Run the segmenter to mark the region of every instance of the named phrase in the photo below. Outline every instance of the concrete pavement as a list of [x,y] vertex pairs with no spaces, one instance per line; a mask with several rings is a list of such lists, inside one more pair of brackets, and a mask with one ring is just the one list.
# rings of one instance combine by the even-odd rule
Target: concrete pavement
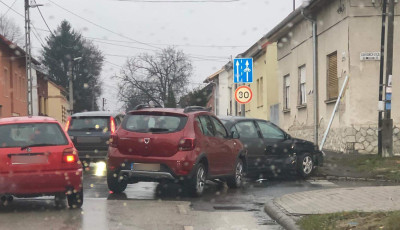
[[287,194],[277,198],[269,202],[265,205],[265,211],[279,223],[288,229],[297,229],[295,223],[299,216],[306,215],[331,213],[345,211],[358,211],[362,212],[389,211],[400,210],[400,186],[376,186],[372,187],[364,187],[342,188],[325,189]]

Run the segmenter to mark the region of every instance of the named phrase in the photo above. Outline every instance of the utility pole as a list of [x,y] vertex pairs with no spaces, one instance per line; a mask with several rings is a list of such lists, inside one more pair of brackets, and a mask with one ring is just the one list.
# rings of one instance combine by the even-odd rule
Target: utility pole
[[296,8],[295,5],[295,0],[293,0],[293,10],[294,12]]
[[[382,4],[382,17],[381,42],[380,67],[379,88],[379,103],[383,102],[383,90],[384,82],[383,84],[384,72],[384,60],[385,54],[384,56],[385,48],[386,24],[386,15],[387,1],[385,0]],[[384,107],[383,105],[382,108],[379,108],[378,115],[378,155],[382,157],[382,114],[382,110]]]
[[72,59],[69,63],[69,96],[70,112],[71,116],[73,113],[73,101],[74,103],[73,94],[73,74],[72,69],[73,71],[72,64],[73,66],[73,61]]
[[32,116],[33,114],[33,106],[32,102],[33,98],[32,91],[32,67],[31,52],[30,27],[30,17],[29,10],[31,6],[29,4],[29,0],[25,0],[25,43],[26,63],[26,69],[27,89],[27,106],[28,116]]
[[106,99],[104,98],[102,98],[102,110],[105,111],[105,109]]
[[387,157],[393,156],[393,121],[391,118],[391,105],[392,89],[391,84],[393,61],[393,51],[394,29],[394,0],[389,0],[388,24],[387,40],[386,65],[386,79],[385,84],[386,88],[385,103],[386,104],[385,109],[385,117],[383,121],[382,132],[382,140],[383,149],[382,156]]

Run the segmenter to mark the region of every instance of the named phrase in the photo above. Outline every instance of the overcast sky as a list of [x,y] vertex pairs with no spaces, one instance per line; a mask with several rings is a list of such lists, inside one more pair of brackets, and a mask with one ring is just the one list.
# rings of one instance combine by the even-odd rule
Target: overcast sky
[[[123,105],[117,101],[117,83],[110,78],[113,74],[117,74],[128,56],[133,56],[145,52],[151,53],[156,49],[150,46],[160,47],[175,46],[191,56],[195,70],[191,82],[191,87],[195,88],[201,86],[204,79],[218,70],[233,57],[246,50],[276,25],[293,10],[293,0],[149,0],[35,0],[39,4],[44,4],[40,8],[45,19],[51,30],[55,30],[63,19],[68,20],[74,29],[81,32],[84,37],[92,39],[105,56],[106,60],[102,74],[103,84],[103,97],[107,99],[106,110],[118,110]],[[44,42],[49,33],[45,31],[47,27],[36,8],[31,8],[31,19],[39,38],[31,36],[34,54],[38,55],[41,45],[40,39]],[[0,0],[0,14],[2,15],[7,12],[7,16],[20,25],[22,32],[24,27],[24,18],[6,7],[2,2],[21,14],[24,15],[24,0]],[[302,0],[296,0],[296,5],[300,6]]]

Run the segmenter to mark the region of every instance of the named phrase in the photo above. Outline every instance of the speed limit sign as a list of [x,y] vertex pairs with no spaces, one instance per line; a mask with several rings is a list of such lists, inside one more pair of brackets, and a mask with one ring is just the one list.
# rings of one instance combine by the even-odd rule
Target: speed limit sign
[[237,88],[235,92],[235,98],[237,102],[241,104],[245,104],[250,102],[253,96],[252,90],[247,86],[241,86]]

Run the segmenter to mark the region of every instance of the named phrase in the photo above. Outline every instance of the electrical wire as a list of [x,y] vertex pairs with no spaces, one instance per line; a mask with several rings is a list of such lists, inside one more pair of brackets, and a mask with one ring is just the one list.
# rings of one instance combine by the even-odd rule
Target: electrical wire
[[[43,16],[42,11],[41,13],[40,7],[36,7],[38,10],[40,14],[40,15],[48,29],[50,33],[54,36],[54,35],[52,31],[48,25],[44,17]],[[37,4],[36,1],[37,0],[34,0],[35,4]]]
[[12,4],[7,10],[1,17],[5,17],[12,7],[13,7],[17,0],[15,0]]
[[109,29],[91,21],[69,10],[63,7],[51,0],[47,0],[50,2],[67,12],[97,27],[107,31],[111,33],[119,36],[129,40],[134,41],[140,44],[148,46],[153,48],[160,49],[162,48],[155,46],[154,46],[144,42],[139,41],[129,37],[123,35],[119,33],[113,31]]

